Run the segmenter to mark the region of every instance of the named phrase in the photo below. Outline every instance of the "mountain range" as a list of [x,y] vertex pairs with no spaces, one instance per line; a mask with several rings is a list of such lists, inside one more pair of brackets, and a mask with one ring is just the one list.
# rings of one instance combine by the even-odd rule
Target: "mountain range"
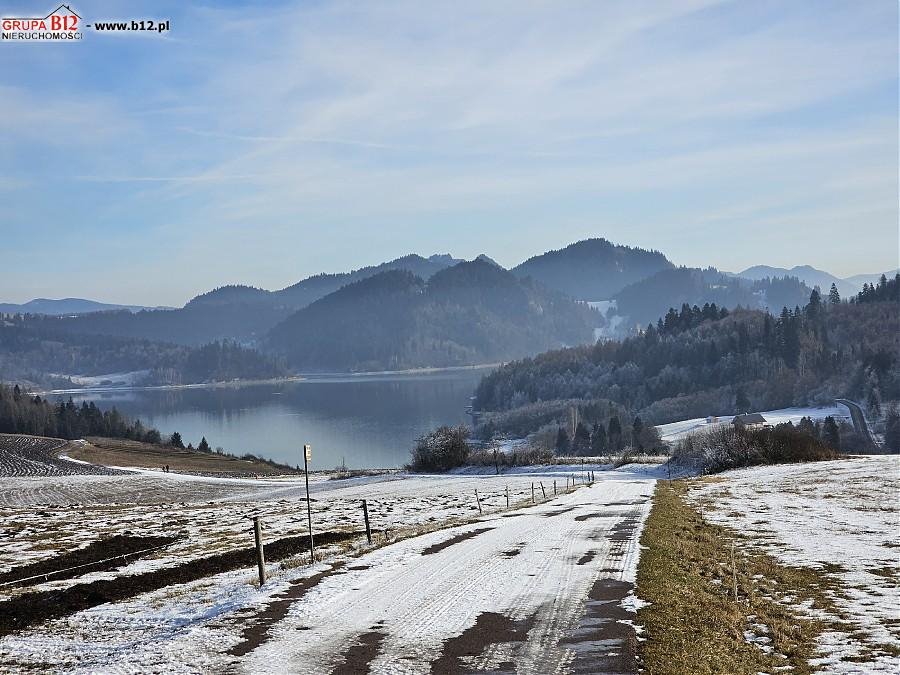
[[397,370],[427,365],[437,367],[494,362],[529,355],[552,348],[592,342],[595,327],[603,320],[593,309],[527,279],[522,279],[483,257],[442,269],[425,280],[407,270],[388,270],[348,285],[298,311],[271,330],[265,346],[301,370]]
[[13,314],[20,313],[40,314],[51,316],[71,315],[91,313],[105,311],[126,310],[132,312],[154,309],[172,309],[168,307],[149,307],[134,305],[125,305],[105,303],[87,299],[77,298],[50,299],[42,298],[37,298],[21,304],[9,303],[0,303],[0,314],[5,313]]
[[[194,297],[180,309],[157,309],[112,305],[75,299],[0,306],[0,311],[56,315],[41,322],[42,335],[51,332],[63,343],[66,335],[102,335],[196,347],[216,341],[230,340],[284,357],[292,367],[307,370],[369,370],[469,364],[507,360],[565,345],[593,342],[597,336],[619,337],[656,320],[674,306],[714,303],[722,307],[768,308],[774,312],[805,303],[814,284],[827,291],[833,281],[844,297],[854,295],[868,275],[843,280],[806,265],[789,269],[757,266],[735,275],[713,269],[677,267],[660,252],[618,245],[597,237],[532,257],[508,271],[485,255],[465,262],[444,253],[425,257],[414,254],[345,273],[315,275],[275,291],[243,285],[222,286]],[[591,309],[602,305],[603,313]]]
[[[752,280],[761,280],[767,278],[783,277],[788,276],[797,278],[811,288],[818,286],[823,294],[827,294],[833,282],[842,298],[847,298],[860,292],[864,283],[872,284],[877,283],[881,275],[880,273],[855,275],[850,277],[840,278],[827,272],[808,265],[796,266],[790,269],[760,265],[756,265],[729,276],[734,276]],[[899,270],[892,270],[884,273],[888,279],[892,278]]]

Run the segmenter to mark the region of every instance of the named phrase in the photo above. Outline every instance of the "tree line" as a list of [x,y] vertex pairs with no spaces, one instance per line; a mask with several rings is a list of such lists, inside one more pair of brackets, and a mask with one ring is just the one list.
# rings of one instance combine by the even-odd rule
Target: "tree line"
[[62,324],[54,317],[15,314],[0,316],[0,382],[28,381],[56,386],[72,385],[66,375],[97,375],[122,372],[147,371],[141,384],[176,384],[243,379],[266,379],[287,374],[286,365],[277,356],[265,355],[230,340],[216,341],[196,348],[145,339],[65,332],[59,329]]

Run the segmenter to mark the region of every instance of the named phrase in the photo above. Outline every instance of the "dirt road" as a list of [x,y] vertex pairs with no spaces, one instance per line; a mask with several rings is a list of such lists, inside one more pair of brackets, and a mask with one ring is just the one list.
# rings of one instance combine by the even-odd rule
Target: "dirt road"
[[619,604],[628,603],[637,557],[637,540],[642,522],[649,511],[653,480],[602,481],[540,506],[484,518],[474,523],[404,541],[372,552],[314,580],[304,579],[255,617],[243,619],[252,626],[231,649],[239,669],[248,672],[386,672],[456,672],[500,669],[522,673],[575,672],[634,672],[633,635],[626,623],[630,613]]

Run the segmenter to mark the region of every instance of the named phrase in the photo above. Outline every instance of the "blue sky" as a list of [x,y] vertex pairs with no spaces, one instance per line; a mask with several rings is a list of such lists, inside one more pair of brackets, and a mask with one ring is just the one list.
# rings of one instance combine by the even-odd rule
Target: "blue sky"
[[[739,2],[684,0],[676,2],[283,2],[262,8],[254,4],[70,2],[87,22],[106,19],[171,19],[168,36],[86,33],[80,44],[0,44],[0,247],[0,302],[75,295],[113,302],[181,305],[196,293],[230,282],[278,289],[313,273],[361,267],[409,253],[448,252],[467,259],[483,252],[505,265],[592,235],[662,251],[677,263],[737,271],[753,264],[814,265],[842,276],[890,269],[898,265],[898,12],[895,0]],[[0,3],[3,16],[25,16],[40,3]]]

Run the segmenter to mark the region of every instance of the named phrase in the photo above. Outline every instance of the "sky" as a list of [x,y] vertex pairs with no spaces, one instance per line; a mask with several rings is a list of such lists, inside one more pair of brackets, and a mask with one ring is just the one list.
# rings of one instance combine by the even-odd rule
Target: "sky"
[[[758,263],[786,267],[807,263],[843,277],[898,267],[898,6],[895,0],[721,2],[716,0],[567,2],[415,2],[142,3],[70,1],[83,21],[169,19],[168,34],[86,32],[76,44],[0,42],[0,301],[23,302],[35,297],[85,297],[108,302],[179,306],[196,294],[231,282],[278,289],[312,274],[352,269],[415,253],[487,254],[505,266],[591,236],[662,251],[677,264],[737,271]],[[54,2],[0,1],[0,15],[19,17],[52,11]]]

